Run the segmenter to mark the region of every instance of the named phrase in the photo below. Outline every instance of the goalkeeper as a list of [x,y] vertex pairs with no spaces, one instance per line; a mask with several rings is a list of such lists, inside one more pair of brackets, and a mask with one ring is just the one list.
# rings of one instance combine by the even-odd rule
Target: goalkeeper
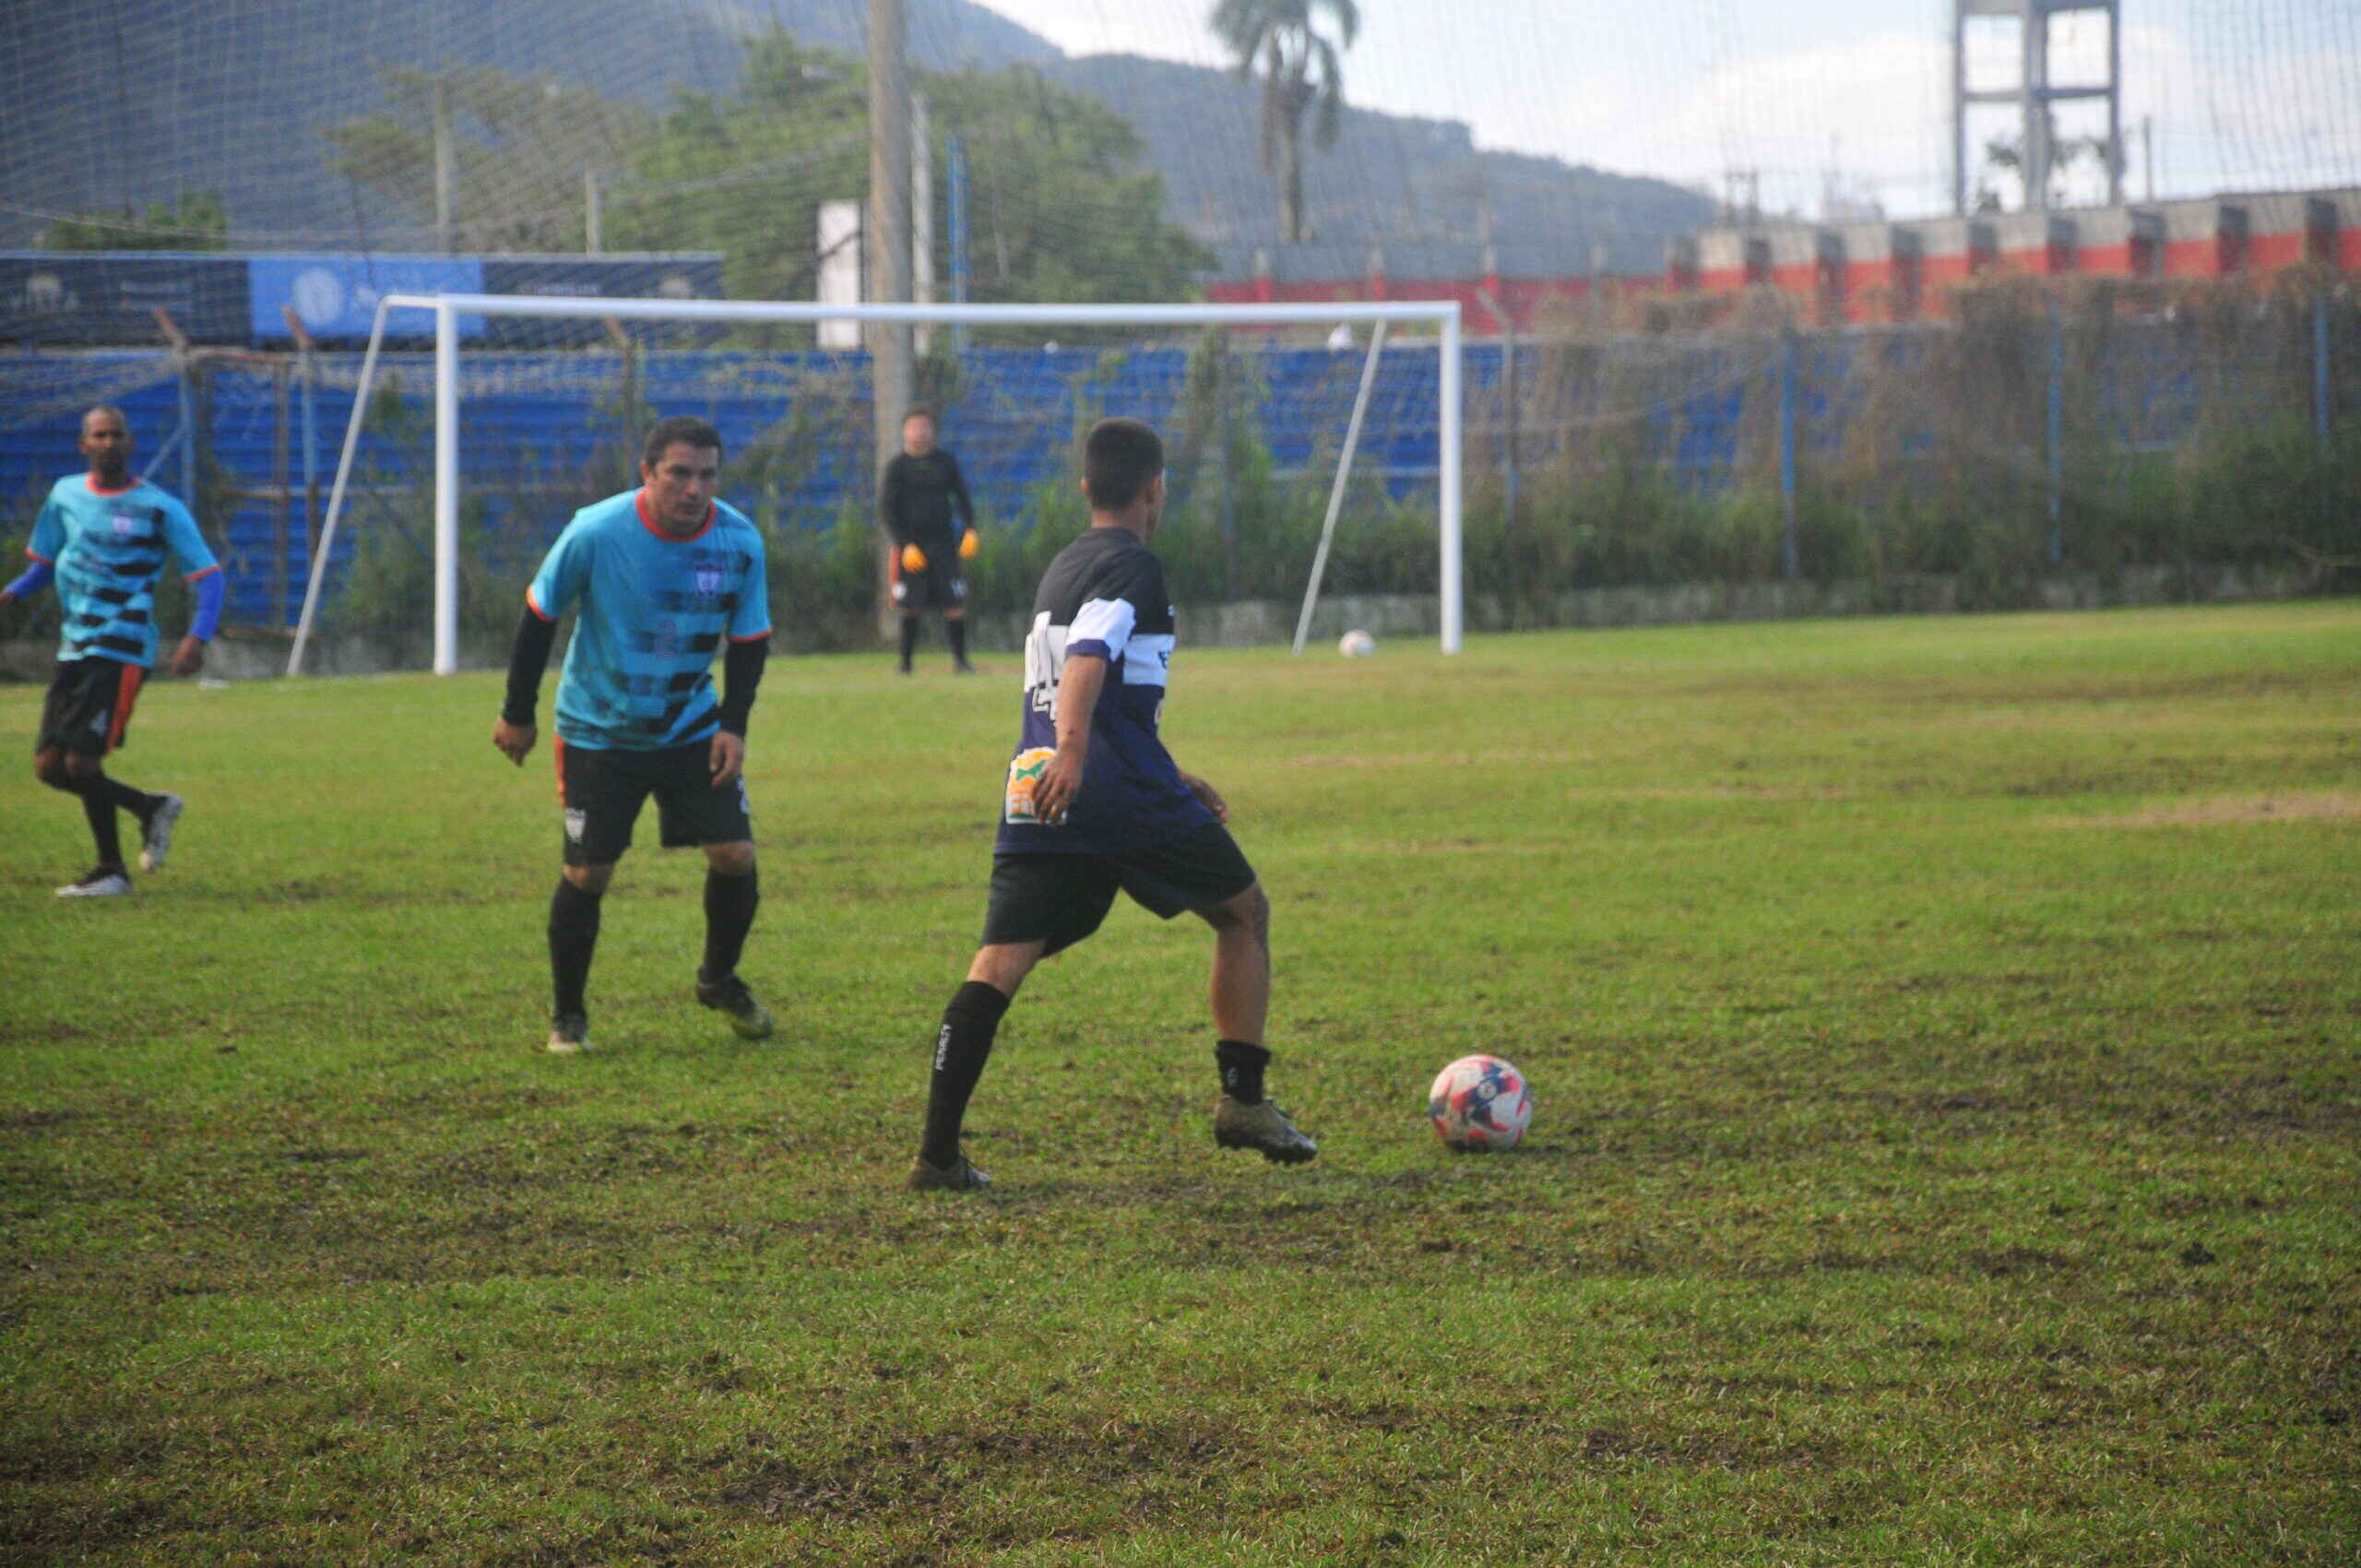
[[892,596],[899,619],[899,671],[910,674],[921,610],[940,610],[957,673],[976,672],[967,657],[965,610],[967,588],[960,563],[976,552],[973,505],[955,457],[937,444],[937,420],[931,407],[916,404],[906,414],[902,427],[904,449],[885,465],[879,489],[880,518],[893,543]]

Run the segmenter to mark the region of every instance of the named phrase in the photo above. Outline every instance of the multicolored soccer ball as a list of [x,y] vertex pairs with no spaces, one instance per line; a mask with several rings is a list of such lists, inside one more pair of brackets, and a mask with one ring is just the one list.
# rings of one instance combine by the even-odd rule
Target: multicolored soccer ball
[[1374,654],[1376,646],[1373,636],[1366,631],[1356,629],[1346,632],[1338,642],[1338,652],[1345,658],[1366,658]]
[[1532,1096],[1527,1079],[1511,1063],[1495,1056],[1476,1053],[1453,1062],[1437,1076],[1430,1092],[1429,1114],[1437,1134],[1445,1145],[1463,1153],[1509,1150],[1521,1141],[1531,1118]]

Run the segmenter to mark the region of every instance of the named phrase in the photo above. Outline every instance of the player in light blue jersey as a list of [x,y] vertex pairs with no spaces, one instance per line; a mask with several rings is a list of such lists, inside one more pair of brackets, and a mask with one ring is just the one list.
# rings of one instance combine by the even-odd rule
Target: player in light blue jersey
[[[647,796],[656,796],[664,847],[702,846],[707,857],[705,955],[694,989],[698,1003],[722,1012],[743,1039],[767,1038],[774,1022],[735,970],[759,900],[744,763],[747,723],[767,655],[770,632],[764,540],[750,519],[715,498],[721,458],[719,434],[703,420],[677,416],[660,421],[647,437],[638,488],[578,511],[550,552],[527,594],[493,744],[519,766],[535,745],[537,696],[561,616],[576,614],[556,702],[556,763],[565,837],[564,875],[552,897],[548,931],[555,998],[548,1050],[574,1052],[587,1047],[587,982],[599,932],[600,901]],[[726,646],[725,688],[717,695],[710,672],[717,650]]]
[[196,612],[170,662],[175,675],[195,675],[217,627],[225,592],[220,569],[183,503],[128,471],[133,442],[122,410],[102,405],[84,414],[78,444],[89,471],[58,480],[39,514],[28,552],[34,564],[0,592],[0,608],[55,582],[63,622],[58,661],[36,741],[35,771],[42,783],[81,798],[97,851],[97,863],[82,879],[56,889],[65,897],[119,897],[133,891],[120,840],[117,811],[128,810],[142,826],[141,869],[160,869],[184,803],[177,794],[145,792],[105,774],[104,760],[124,743],[136,695],[156,657],[155,586],[169,558],[176,562],[198,596]]

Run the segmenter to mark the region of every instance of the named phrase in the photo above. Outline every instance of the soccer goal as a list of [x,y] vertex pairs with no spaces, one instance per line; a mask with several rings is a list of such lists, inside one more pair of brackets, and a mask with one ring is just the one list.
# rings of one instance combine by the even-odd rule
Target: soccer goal
[[[872,503],[867,357],[856,353],[731,347],[765,328],[842,321],[907,323],[936,334],[931,379],[946,385],[943,440],[965,468],[990,540],[1017,538],[1073,501],[1073,439],[1090,417],[1121,413],[1149,419],[1166,433],[1171,458],[1166,528],[1157,543],[1179,579],[1231,599],[1302,598],[1299,650],[1323,576],[1344,564],[1342,588],[1400,591],[1406,576],[1435,593],[1441,648],[1462,647],[1462,340],[1456,301],[1265,304],[863,304],[392,293],[379,299],[369,343],[350,381],[351,407],[323,523],[313,544],[288,673],[300,673],[325,629],[432,630],[432,669],[448,674],[461,666],[463,600],[496,600],[468,610],[482,637],[512,609],[540,552],[575,508],[635,482],[636,433],[658,415],[695,412],[712,420],[725,438],[724,494],[781,539],[860,537]],[[488,317],[576,318],[606,325],[610,347],[534,354],[469,347]],[[1432,573],[1405,570],[1400,545],[1411,526],[1433,538]],[[1354,517],[1378,517],[1390,552],[1358,546]],[[665,324],[672,347],[635,340],[623,324]],[[679,348],[683,328],[732,336],[716,347]],[[1308,344],[1285,336],[1307,327],[1333,329]]]

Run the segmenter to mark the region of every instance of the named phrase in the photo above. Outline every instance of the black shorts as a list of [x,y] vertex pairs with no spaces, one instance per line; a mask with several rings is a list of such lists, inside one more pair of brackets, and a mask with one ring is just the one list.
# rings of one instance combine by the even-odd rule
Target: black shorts
[[927,566],[919,572],[909,572],[901,565],[899,549],[896,552],[891,593],[897,611],[943,610],[963,607],[967,592],[955,544],[946,540],[939,549],[921,543],[920,548],[927,556]]
[[1120,889],[1162,920],[1219,905],[1253,886],[1257,875],[1225,826],[1213,823],[1170,840],[1119,854],[1026,853],[995,855],[983,941],[985,946],[1045,941],[1045,957],[1087,938],[1101,924]]
[[46,697],[35,747],[37,752],[57,749],[84,755],[104,757],[124,744],[126,730],[146,671],[143,667],[103,657],[89,656],[79,659],[59,661]]
[[658,803],[660,842],[667,849],[752,840],[750,806],[742,775],[727,786],[715,788],[711,775],[711,737],[678,746],[655,750],[602,749],[556,744],[555,757],[565,836],[564,862],[574,866],[614,863],[632,844],[634,826],[647,796],[653,792]]

